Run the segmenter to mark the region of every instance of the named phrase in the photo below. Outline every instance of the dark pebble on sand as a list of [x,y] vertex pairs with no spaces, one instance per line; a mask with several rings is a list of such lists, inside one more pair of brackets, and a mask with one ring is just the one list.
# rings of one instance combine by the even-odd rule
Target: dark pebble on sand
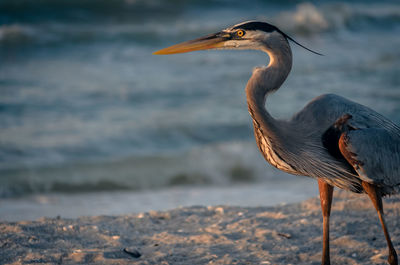
[[134,249],[124,248],[123,251],[131,256],[135,258],[137,258],[141,257],[142,254],[136,249]]

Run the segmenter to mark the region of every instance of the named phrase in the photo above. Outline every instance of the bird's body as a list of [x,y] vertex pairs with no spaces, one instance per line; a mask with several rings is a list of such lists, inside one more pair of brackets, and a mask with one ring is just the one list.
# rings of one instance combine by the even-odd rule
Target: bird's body
[[158,52],[158,54],[167,54],[214,48],[221,49],[254,49],[267,52],[271,60],[268,66],[255,68],[246,86],[246,94],[249,112],[253,120],[255,138],[258,146],[265,159],[276,168],[292,174],[309,176],[318,180],[323,218],[323,249],[322,264],[330,264],[329,251],[329,220],[333,188],[334,186],[357,193],[364,192],[368,194],[377,210],[389,248],[389,256],[388,260],[391,265],[398,265],[397,257],[384,221],[381,197],[385,195],[400,192],[400,128],[388,119],[367,107],[333,94],[322,95],[314,99],[289,120],[275,120],[268,112],[265,106],[268,96],[279,89],[289,74],[292,66],[292,54],[288,39],[305,48],[274,26],[264,22],[249,21],[239,24],[209,36],[169,47]]
[[[318,97],[313,100],[302,110],[293,117],[290,122],[293,126],[299,128],[299,124],[303,124],[303,135],[309,135],[309,141],[316,144],[310,148],[310,153],[315,154],[314,148],[318,148],[322,154],[315,158],[319,169],[323,164],[334,165],[333,170],[337,172],[332,174],[325,170],[325,173],[319,171],[319,175],[315,175],[315,170],[307,171],[306,174],[315,178],[321,177],[328,183],[337,187],[355,192],[363,192],[361,181],[366,181],[377,185],[381,190],[383,195],[398,193],[400,190],[400,128],[388,119],[373,110],[369,108],[334,94],[327,94]],[[371,164],[364,160],[360,167],[364,167],[368,172],[369,178],[364,175],[354,168],[354,164],[348,161],[335,152],[341,135],[344,132],[340,130],[329,135],[330,131],[334,130],[335,123],[346,115],[350,115],[349,126],[354,127],[350,134],[357,133],[363,133],[368,139],[364,138],[362,144],[365,148],[353,152],[361,159],[374,159],[380,162],[380,172],[373,172],[365,167]],[[357,139],[361,139],[357,137],[351,141],[353,145],[358,145]],[[392,136],[391,139],[385,137],[386,134]],[[319,146],[315,147],[318,142]]]
[[[345,159],[331,154],[329,142],[334,142],[330,145],[335,145],[339,139],[336,133],[330,137],[325,133],[344,115],[351,114],[354,123],[361,125],[360,129],[375,128],[380,128],[396,136],[400,139],[400,129],[389,120],[376,112],[362,105],[356,103],[334,94],[326,94],[315,98],[289,120],[276,120],[277,127],[285,129],[273,134],[264,133],[265,129],[256,121],[254,121],[254,128],[256,141],[265,159],[272,165],[288,173],[299,175],[309,176],[316,179],[322,178],[331,185],[347,190],[359,193],[362,192],[361,181],[360,177]],[[380,183],[386,194],[391,194],[396,192],[400,186],[395,186],[396,181],[388,178],[384,178],[384,182]],[[391,158],[395,160],[400,164],[400,153],[393,152]],[[396,145],[400,147],[400,141],[396,141]],[[385,144],[379,148],[385,148]],[[254,112],[250,109],[250,113]]]
[[[363,192],[361,181],[365,180],[377,185],[382,189],[383,195],[398,193],[400,188],[400,128],[388,119],[369,108],[334,94],[326,94],[315,98],[289,120],[275,120],[274,123],[280,124],[274,128],[285,128],[274,134],[265,133],[257,121],[254,121],[255,134],[257,143],[265,159],[272,165],[288,173],[299,175],[309,176],[316,179],[321,178],[331,185],[357,193]],[[381,162],[382,167],[379,175],[372,173],[369,178],[359,175],[343,156],[335,155],[334,147],[338,145],[340,131],[329,134],[336,121],[347,114],[351,115],[351,124],[371,138],[365,139],[368,143],[358,156],[363,155],[368,156],[373,154],[375,159]],[[393,136],[385,138],[385,134]]]

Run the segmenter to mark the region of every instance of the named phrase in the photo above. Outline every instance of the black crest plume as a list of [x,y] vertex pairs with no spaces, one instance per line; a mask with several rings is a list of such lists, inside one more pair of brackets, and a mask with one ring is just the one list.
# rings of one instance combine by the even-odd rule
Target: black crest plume
[[238,28],[246,30],[259,30],[270,33],[274,31],[276,31],[283,35],[285,38],[291,41],[301,47],[315,54],[323,56],[323,54],[319,53],[308,48],[301,44],[285,33],[275,26],[271,24],[265,22],[251,21],[250,22],[246,22],[238,25],[233,28],[234,29],[238,29]]

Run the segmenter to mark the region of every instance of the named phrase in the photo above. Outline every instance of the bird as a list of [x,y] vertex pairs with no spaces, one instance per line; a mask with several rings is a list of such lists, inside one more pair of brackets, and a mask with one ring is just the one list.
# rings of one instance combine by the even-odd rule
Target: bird
[[290,174],[308,176],[317,180],[323,220],[322,255],[321,264],[326,265],[330,264],[329,238],[329,223],[334,187],[357,193],[367,193],[377,212],[388,246],[388,264],[398,265],[398,259],[386,225],[383,210],[382,197],[400,192],[400,127],[387,118],[368,107],[335,94],[323,94],[313,99],[301,110],[288,119],[275,119],[266,109],[266,99],[279,89],[286,79],[292,69],[292,53],[289,41],[294,43],[311,52],[322,55],[304,46],[272,24],[262,21],[245,21],[209,35],[165,48],[152,53],[158,55],[181,53],[210,49],[256,50],[268,53],[269,65],[254,68],[245,88],[248,110],[253,122],[255,140],[262,155],[272,166]]

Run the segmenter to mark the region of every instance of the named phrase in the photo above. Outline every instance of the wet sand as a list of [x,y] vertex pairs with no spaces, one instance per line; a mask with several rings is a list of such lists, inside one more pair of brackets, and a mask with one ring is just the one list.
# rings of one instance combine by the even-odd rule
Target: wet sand
[[[224,206],[202,207],[198,206],[179,208],[168,211],[156,211],[131,215],[82,217],[77,219],[45,218],[34,221],[0,222],[0,264],[171,264],[320,264],[322,231],[322,219],[318,197],[303,202],[272,207],[240,207]],[[333,264],[384,264],[387,257],[386,243],[375,210],[366,196],[335,191],[331,221],[331,255]],[[384,200],[386,219],[396,250],[400,253],[400,196],[394,196]]]

